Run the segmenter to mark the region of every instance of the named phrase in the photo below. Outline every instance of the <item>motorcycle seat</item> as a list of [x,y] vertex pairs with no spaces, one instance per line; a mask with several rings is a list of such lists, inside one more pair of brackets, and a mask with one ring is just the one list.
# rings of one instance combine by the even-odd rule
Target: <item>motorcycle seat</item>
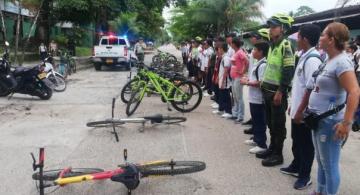
[[13,71],[14,76],[18,76],[22,75],[30,70],[31,70],[31,68],[23,67],[17,67],[14,71],[14,73]]

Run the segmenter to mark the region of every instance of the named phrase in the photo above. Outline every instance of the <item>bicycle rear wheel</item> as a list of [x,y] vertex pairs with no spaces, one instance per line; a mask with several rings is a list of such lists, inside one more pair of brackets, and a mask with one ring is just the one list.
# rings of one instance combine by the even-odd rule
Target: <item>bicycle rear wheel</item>
[[176,117],[168,116],[164,116],[163,119],[162,123],[167,124],[177,124],[183,122],[184,122],[188,119],[185,117]]
[[152,124],[155,123],[173,124],[182,123],[180,122],[185,122],[187,120],[186,117],[178,117],[168,116],[164,116],[160,114],[155,114],[157,115],[149,116],[145,116],[144,119],[147,120],[151,121]]
[[[79,176],[84,175],[97,173],[104,172],[104,170],[103,169],[93,168],[74,168],[70,170],[72,171],[65,174],[64,174],[63,178]],[[58,170],[54,170],[44,171],[43,174],[43,180],[46,181],[53,181],[59,178],[60,173],[64,170],[60,169],[56,169]],[[37,172],[32,175],[33,180],[40,180],[40,174],[41,173]]]
[[93,127],[97,128],[106,127],[113,127],[113,125],[118,126],[120,126],[126,123],[118,120],[109,119],[107,120],[101,121],[97,121],[89,122],[85,125],[88,127]]
[[143,177],[154,176],[169,175],[173,175],[188,174],[202,171],[206,168],[206,164],[204,162],[196,161],[167,161],[163,162],[158,162],[150,163],[146,165],[139,165],[138,167]]
[[190,112],[197,108],[200,104],[202,100],[202,91],[199,85],[191,81],[184,81],[177,85],[176,86],[172,91],[170,95],[171,99],[172,99],[171,103],[174,108],[178,111],[183,112]]

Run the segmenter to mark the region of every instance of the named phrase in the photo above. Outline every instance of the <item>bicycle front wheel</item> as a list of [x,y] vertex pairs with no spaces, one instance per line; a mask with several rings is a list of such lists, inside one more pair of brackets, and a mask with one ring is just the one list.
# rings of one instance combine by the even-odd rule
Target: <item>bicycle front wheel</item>
[[88,127],[102,128],[103,127],[113,127],[114,125],[116,126],[120,126],[126,123],[121,121],[110,119],[107,120],[101,121],[97,121],[89,122],[85,125]]
[[121,91],[121,98],[122,102],[126,103],[126,105],[129,101],[130,100],[133,89],[136,88],[136,84],[138,83],[139,79],[135,79],[137,78],[131,80],[125,84]]
[[135,91],[133,91],[130,99],[128,103],[127,102],[126,112],[127,116],[131,116],[136,110],[140,104],[144,96],[146,89],[146,83],[142,82],[141,82]]
[[[103,169],[93,168],[72,168],[71,171],[65,174],[64,174],[63,178],[79,176],[84,175],[97,173],[104,172],[104,170]],[[46,181],[54,181],[59,178],[60,173],[64,170],[60,169],[56,169],[58,170],[54,170],[44,171],[43,174],[43,180]],[[40,174],[41,173],[37,172],[32,175],[33,180],[40,180]]]
[[62,92],[65,91],[66,87],[66,82],[64,78],[59,74],[54,73],[56,74],[55,75],[51,75],[49,78],[50,81],[55,85],[54,90],[54,91],[58,92]]
[[167,161],[163,162],[156,162],[143,165],[139,165],[138,167],[143,177],[154,176],[169,175],[173,175],[188,174],[198,172],[205,170],[206,166],[207,165],[203,162],[199,161]]
[[180,83],[174,87],[170,95],[171,99],[171,103],[174,108],[178,111],[183,112],[190,112],[197,108],[200,104],[202,100],[202,91],[199,85],[191,81],[185,81]]

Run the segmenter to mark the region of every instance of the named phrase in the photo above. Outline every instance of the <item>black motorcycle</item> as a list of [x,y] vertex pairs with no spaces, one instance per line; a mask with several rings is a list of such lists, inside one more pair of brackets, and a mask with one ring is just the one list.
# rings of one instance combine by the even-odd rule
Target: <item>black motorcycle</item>
[[[2,58],[0,58],[0,97],[5,97],[11,94],[17,93],[26,94],[33,96],[37,96],[43,100],[47,100],[51,98],[53,93],[53,85],[49,79],[47,79],[47,74],[48,73],[44,72],[45,65],[40,65],[33,67],[27,68],[29,67],[19,67],[12,69],[9,60],[8,62],[9,54],[8,49],[6,48]],[[9,45],[8,43],[4,44],[8,47]]]

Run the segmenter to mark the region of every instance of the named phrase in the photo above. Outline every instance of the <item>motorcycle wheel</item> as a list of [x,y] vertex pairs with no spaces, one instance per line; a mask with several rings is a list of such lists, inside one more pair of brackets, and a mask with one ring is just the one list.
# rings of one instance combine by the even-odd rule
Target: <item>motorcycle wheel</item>
[[4,87],[2,83],[0,83],[0,97],[4,97],[8,96],[11,92],[12,91],[9,91],[5,86]]
[[48,100],[52,97],[53,91],[50,87],[46,86],[43,86],[42,90],[41,88],[42,94],[39,95],[40,99],[44,100]]

